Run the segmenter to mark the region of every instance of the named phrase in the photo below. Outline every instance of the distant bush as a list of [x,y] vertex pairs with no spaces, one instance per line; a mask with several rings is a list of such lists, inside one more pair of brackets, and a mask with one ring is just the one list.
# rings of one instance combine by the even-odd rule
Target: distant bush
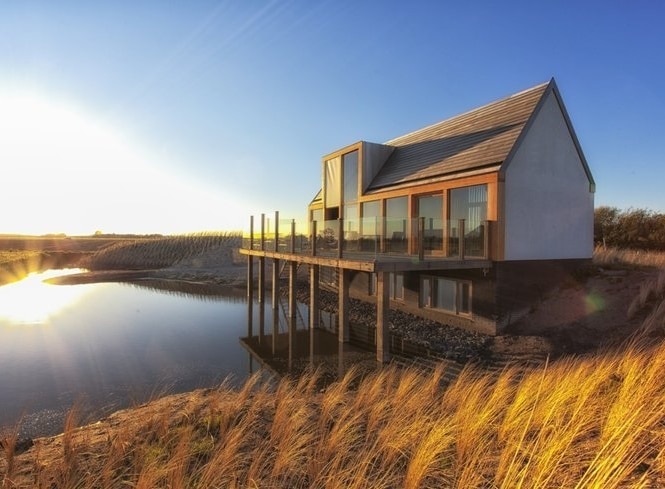
[[665,251],[665,214],[643,209],[636,209],[620,210],[614,207],[602,206],[595,209],[594,220],[594,239],[597,244],[612,247],[646,250],[652,250]]
[[183,235],[155,238],[145,238],[119,242],[98,251],[91,256],[83,266],[91,270],[134,269],[156,269],[169,267],[183,260],[203,253],[214,248],[222,247],[235,248],[240,247],[241,235],[234,233],[201,233],[197,234]]

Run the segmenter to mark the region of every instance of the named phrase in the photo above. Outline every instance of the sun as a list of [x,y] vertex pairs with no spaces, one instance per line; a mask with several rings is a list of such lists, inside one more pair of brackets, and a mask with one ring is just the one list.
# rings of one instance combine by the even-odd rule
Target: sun
[[49,320],[67,307],[81,300],[89,289],[84,286],[63,286],[44,283],[45,279],[55,276],[76,273],[80,271],[76,269],[68,270],[54,270],[38,273],[31,273],[22,280],[0,287],[0,324],[5,323],[12,325],[34,325],[47,324]]
[[[209,182],[199,181],[188,165],[141,141],[136,128],[81,107],[74,102],[17,90],[6,90],[0,86],[0,209],[12,209],[3,213],[0,233],[41,234],[60,232],[72,235],[90,235],[100,228],[106,232],[129,233],[177,233],[226,228],[218,225],[230,216],[247,215],[236,198],[218,191]],[[211,214],[212,209],[224,209],[224,214]]]

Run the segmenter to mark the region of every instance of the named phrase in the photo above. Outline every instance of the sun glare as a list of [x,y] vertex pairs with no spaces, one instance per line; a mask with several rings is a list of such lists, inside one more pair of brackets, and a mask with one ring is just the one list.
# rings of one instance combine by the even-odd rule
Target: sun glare
[[187,166],[170,160],[168,154],[148,149],[136,141],[125,128],[119,129],[101,116],[96,116],[69,102],[19,91],[4,90],[0,86],[0,159],[3,171],[0,189],[0,208],[13,210],[3,214],[1,233],[43,234],[48,233],[91,234],[98,230],[105,232],[158,233],[173,233],[215,229],[229,229],[224,222],[231,216],[242,216],[244,222],[247,214],[234,196],[216,190],[207,182],[197,181],[195,174],[187,174]]
[[32,325],[47,324],[49,320],[67,307],[76,303],[84,296],[88,288],[84,286],[62,286],[45,283],[45,279],[55,276],[76,273],[80,271],[76,269],[68,270],[53,270],[46,272],[30,274],[22,280],[0,287],[0,324],[6,322],[12,325]]

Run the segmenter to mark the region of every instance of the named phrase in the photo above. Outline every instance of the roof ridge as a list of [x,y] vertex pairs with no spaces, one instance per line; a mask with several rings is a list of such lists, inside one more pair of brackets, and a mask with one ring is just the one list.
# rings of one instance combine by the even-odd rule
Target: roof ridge
[[390,145],[394,145],[394,142],[398,140],[405,139],[414,134],[424,132],[434,127],[456,119],[463,119],[464,117],[476,112],[483,110],[511,99],[542,88],[550,84],[553,80],[550,80],[512,94],[498,99],[466,111],[452,116],[448,118],[420,128],[389,140],[381,144]]

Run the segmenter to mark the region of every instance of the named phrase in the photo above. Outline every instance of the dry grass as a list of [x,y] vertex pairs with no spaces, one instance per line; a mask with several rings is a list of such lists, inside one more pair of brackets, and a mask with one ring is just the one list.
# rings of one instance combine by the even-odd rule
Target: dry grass
[[608,247],[600,246],[595,247],[593,255],[593,263],[600,266],[640,266],[665,268],[665,252],[648,251],[627,249]]
[[223,247],[230,249],[239,248],[241,241],[240,234],[221,232],[219,233],[204,233],[135,240],[131,241],[122,241],[101,249],[90,256],[81,266],[94,270],[108,270],[121,269],[125,270],[140,269],[159,269],[172,266],[180,261],[203,253],[211,249]]
[[10,438],[0,470],[3,487],[201,487],[305,487],[338,488],[447,487],[462,488],[485,487],[659,487],[665,483],[665,346],[644,346],[636,342],[622,352],[608,352],[588,358],[569,358],[530,372],[508,369],[496,375],[468,369],[448,388],[442,387],[442,369],[426,376],[416,371],[387,368],[360,379],[353,371],[321,393],[317,388],[317,374],[282,381],[274,388],[253,378],[238,392],[225,386],[190,396],[175,409],[150,410],[150,405],[136,409],[131,419],[114,418],[92,431],[75,429],[72,419],[50,453],[38,442],[30,452],[14,457]]

